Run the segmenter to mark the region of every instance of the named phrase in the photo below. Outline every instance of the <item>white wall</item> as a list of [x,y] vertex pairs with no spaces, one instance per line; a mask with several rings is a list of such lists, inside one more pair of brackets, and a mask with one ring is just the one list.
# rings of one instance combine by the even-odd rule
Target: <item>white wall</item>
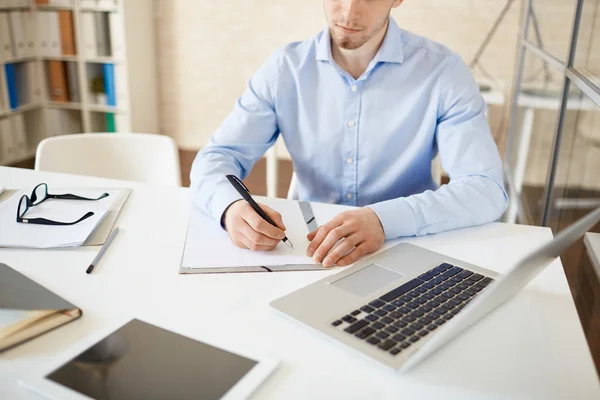
[[130,100],[131,128],[133,132],[148,133],[160,133],[160,114],[158,104],[158,72],[157,65],[156,26],[154,18],[154,10],[155,2],[151,0],[124,0],[126,43]]

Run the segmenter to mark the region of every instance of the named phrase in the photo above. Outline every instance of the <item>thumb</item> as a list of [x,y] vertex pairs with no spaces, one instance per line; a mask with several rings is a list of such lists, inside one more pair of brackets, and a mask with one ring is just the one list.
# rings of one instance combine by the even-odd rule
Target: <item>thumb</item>
[[286,228],[283,222],[281,214],[272,209],[266,205],[260,204],[260,206],[265,212],[280,229],[284,231],[286,230]]

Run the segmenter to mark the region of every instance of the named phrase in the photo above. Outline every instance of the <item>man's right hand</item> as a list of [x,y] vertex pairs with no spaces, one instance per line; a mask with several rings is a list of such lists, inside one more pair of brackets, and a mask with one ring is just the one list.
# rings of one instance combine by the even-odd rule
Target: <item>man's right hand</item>
[[279,242],[285,237],[285,227],[283,223],[281,215],[272,209],[264,205],[260,204],[259,205],[278,227],[273,226],[262,218],[246,201],[240,200],[230,205],[225,213],[224,222],[225,228],[228,232],[231,239],[236,246],[249,249],[255,251],[269,251],[276,247]]

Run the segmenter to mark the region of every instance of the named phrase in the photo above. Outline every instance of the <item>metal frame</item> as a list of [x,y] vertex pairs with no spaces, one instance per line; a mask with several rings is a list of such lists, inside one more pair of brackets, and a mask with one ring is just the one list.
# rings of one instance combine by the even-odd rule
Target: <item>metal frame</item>
[[[524,73],[525,58],[528,51],[563,74],[564,78],[552,150],[552,154],[547,177],[543,199],[543,214],[540,224],[544,226],[548,226],[551,214],[555,179],[557,170],[566,113],[569,97],[569,91],[572,84],[578,88],[596,104],[600,107],[600,88],[574,68],[574,64],[583,12],[584,0],[577,0],[571,32],[567,62],[564,63],[543,49],[539,39],[540,47],[527,38],[531,20],[535,17],[533,0],[527,0],[527,6],[520,44],[520,52],[515,79],[512,107],[505,156],[506,167],[505,172],[510,193],[515,195],[516,199],[510,199],[518,204],[519,218],[524,217],[522,194],[517,192],[514,187],[513,171],[511,167],[512,157],[511,153],[515,144],[514,138],[516,133],[519,105],[519,101]],[[541,39],[536,31],[537,38]]]

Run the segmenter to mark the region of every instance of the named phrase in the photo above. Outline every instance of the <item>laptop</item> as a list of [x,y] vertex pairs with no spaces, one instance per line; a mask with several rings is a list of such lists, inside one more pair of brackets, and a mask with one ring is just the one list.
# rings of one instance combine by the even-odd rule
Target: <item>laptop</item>
[[507,301],[600,220],[600,207],[561,232],[549,243],[533,250],[504,276],[491,271],[405,242],[362,261],[338,274],[323,279],[271,302],[271,306],[298,321],[395,370],[406,371],[415,366]]

